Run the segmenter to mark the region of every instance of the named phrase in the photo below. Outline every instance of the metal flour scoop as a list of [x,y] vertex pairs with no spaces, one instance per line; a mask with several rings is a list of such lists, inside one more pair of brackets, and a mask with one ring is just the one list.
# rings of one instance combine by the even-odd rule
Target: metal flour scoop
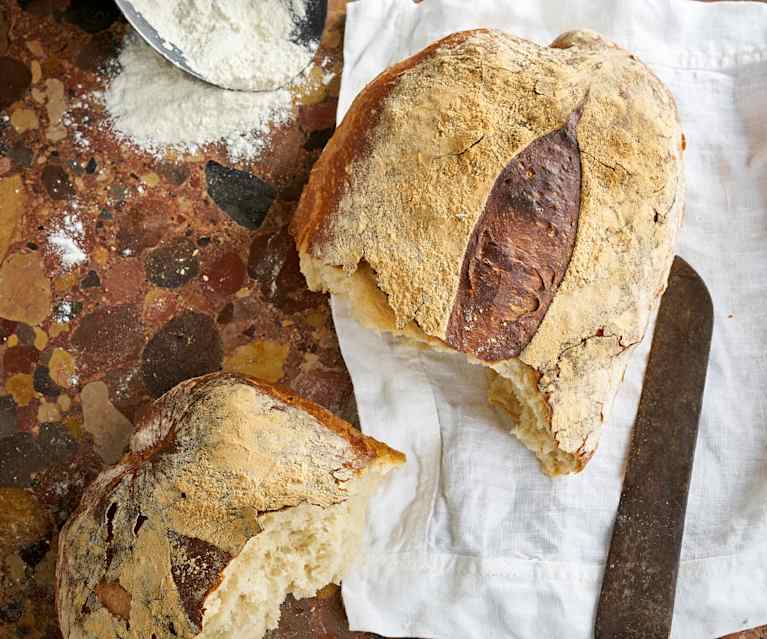
[[[134,6],[130,0],[115,0],[127,20],[149,45],[157,52],[174,65],[201,80],[222,88],[234,90],[244,90],[240,87],[225,86],[212,78],[206,77],[190,66],[184,53],[176,44],[165,40],[157,31]],[[306,7],[305,16],[297,26],[298,31],[291,37],[292,41],[303,45],[316,47],[322,34],[327,12],[327,0],[303,0]],[[257,3],[262,0],[252,0]],[[258,42],[253,44],[258,47]]]

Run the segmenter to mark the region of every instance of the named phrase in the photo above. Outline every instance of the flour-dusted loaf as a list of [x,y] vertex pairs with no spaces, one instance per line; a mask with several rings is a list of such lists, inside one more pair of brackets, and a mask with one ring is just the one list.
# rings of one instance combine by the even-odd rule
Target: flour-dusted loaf
[[595,450],[603,423],[633,347],[641,340],[665,286],[684,203],[683,138],[673,98],[663,84],[634,56],[590,31],[565,33],[547,47],[496,31],[476,30],[451,35],[379,75],[357,97],[312,172],[292,226],[300,252],[302,270],[311,288],[350,296],[356,317],[367,325],[461,353],[492,370],[490,398],[508,419],[513,432],[539,457],[546,472],[553,475],[581,471]]
[[80,506],[61,532],[57,570],[57,610],[64,639],[257,638],[278,624],[280,604],[289,592],[302,598],[340,577],[359,546],[368,498],[386,472],[405,461],[403,455],[362,434],[321,407],[267,384],[232,374],[214,374],[183,382],[157,401],[133,435],[130,452],[115,466],[101,474],[85,494]]

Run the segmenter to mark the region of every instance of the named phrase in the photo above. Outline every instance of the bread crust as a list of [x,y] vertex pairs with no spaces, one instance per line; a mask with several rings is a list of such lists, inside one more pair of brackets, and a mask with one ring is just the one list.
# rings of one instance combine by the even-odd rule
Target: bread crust
[[[640,341],[665,286],[684,204],[683,137],[673,98],[659,80],[636,57],[591,31],[575,31],[561,35],[548,48],[498,31],[480,29],[450,35],[379,75],[359,94],[310,175],[292,226],[310,288],[342,293],[359,285],[361,272],[369,275],[391,312],[391,322],[382,321],[379,303],[376,327],[466,353],[508,380],[520,364],[529,367],[538,414],[547,414],[549,436],[557,449],[572,458],[572,468],[547,472],[570,472],[582,469],[595,450],[601,428],[633,347]],[[576,208],[577,230],[571,251],[566,241],[553,249],[555,269],[543,263],[540,234],[525,229],[519,211],[514,211],[494,231],[493,245],[507,241],[507,246],[474,260],[479,283],[497,278],[498,288],[479,296],[465,274],[495,185],[505,169],[565,126],[576,109],[581,114],[574,131],[580,168],[579,190],[569,188],[554,208]],[[536,242],[539,256],[524,255],[531,242]],[[371,318],[371,309],[356,308],[359,319]],[[545,167],[554,155],[546,150],[540,164]],[[474,297],[473,311],[465,314],[466,300]],[[484,315],[484,321],[471,326],[472,316]],[[543,284],[536,289],[536,269]]]
[[290,224],[290,229],[301,252],[311,253],[318,249],[327,238],[332,217],[337,214],[337,205],[347,184],[347,167],[355,160],[365,155],[366,146],[372,142],[368,137],[379,121],[379,104],[388,98],[401,75],[434,53],[441,46],[461,42],[465,37],[464,33],[456,33],[434,43],[415,55],[383,71],[355,98],[342,123],[336,130],[310,172],[310,178],[302,193],[299,205]]
[[102,473],[89,488],[60,535],[56,580],[56,604],[62,631],[66,639],[104,637],[193,637],[201,632],[206,597],[220,585],[224,569],[259,531],[260,515],[308,503],[325,508],[345,501],[355,494],[357,483],[371,472],[382,475],[405,460],[402,454],[366,436],[327,411],[288,390],[237,374],[216,373],[183,382],[157,400],[143,417],[131,441],[131,449],[118,464]]

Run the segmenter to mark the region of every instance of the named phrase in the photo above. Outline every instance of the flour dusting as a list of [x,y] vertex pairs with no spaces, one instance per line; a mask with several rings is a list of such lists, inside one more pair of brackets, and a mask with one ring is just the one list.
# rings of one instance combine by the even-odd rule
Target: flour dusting
[[78,216],[78,206],[73,204],[71,210],[66,213],[60,225],[49,234],[47,240],[53,251],[58,258],[63,269],[68,270],[77,265],[86,262],[88,258],[82,246],[84,239],[84,227]]
[[133,6],[155,29],[164,41],[165,48],[172,50],[172,44],[182,51],[189,67],[208,80],[224,87],[247,90],[267,90],[279,88],[296,76],[310,63],[318,42],[301,43],[299,39],[302,23],[306,18],[306,0],[180,0],[173,2],[166,0],[132,0]]
[[221,142],[226,146],[229,156],[235,160],[257,157],[268,141],[272,127],[286,122],[292,117],[292,96],[286,88],[261,93],[224,90],[200,81],[170,64],[155,52],[137,34],[130,34],[126,39],[118,60],[119,70],[102,93],[96,96],[105,106],[114,132],[120,137],[146,151],[161,156],[168,148],[181,152],[196,152],[206,145]]

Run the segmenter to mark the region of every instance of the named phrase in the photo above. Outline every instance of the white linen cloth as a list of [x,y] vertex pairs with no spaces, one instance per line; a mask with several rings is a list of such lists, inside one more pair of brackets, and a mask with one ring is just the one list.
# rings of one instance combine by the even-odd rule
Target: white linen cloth
[[[357,92],[379,72],[448,33],[486,25],[545,43],[570,28],[594,28],[638,55],[667,84],[676,97],[686,135],[687,208],[677,252],[697,269],[710,287],[716,311],[712,350],[689,503],[673,625],[675,639],[701,639],[767,623],[767,156],[767,5],[748,2],[699,3],[685,0],[516,0],[507,2],[488,0],[362,0],[348,5],[343,79],[338,118],[342,117]],[[574,639],[591,637],[595,610],[651,335],[636,350],[594,458],[582,474],[551,480],[542,474],[533,455],[505,430],[487,401],[485,372],[459,356],[424,351],[358,326],[341,300],[334,299],[333,312],[342,350],[353,380],[363,430],[405,452],[409,459],[371,504],[364,560],[343,581],[343,596],[352,628],[393,636],[451,639],[531,638]]]

